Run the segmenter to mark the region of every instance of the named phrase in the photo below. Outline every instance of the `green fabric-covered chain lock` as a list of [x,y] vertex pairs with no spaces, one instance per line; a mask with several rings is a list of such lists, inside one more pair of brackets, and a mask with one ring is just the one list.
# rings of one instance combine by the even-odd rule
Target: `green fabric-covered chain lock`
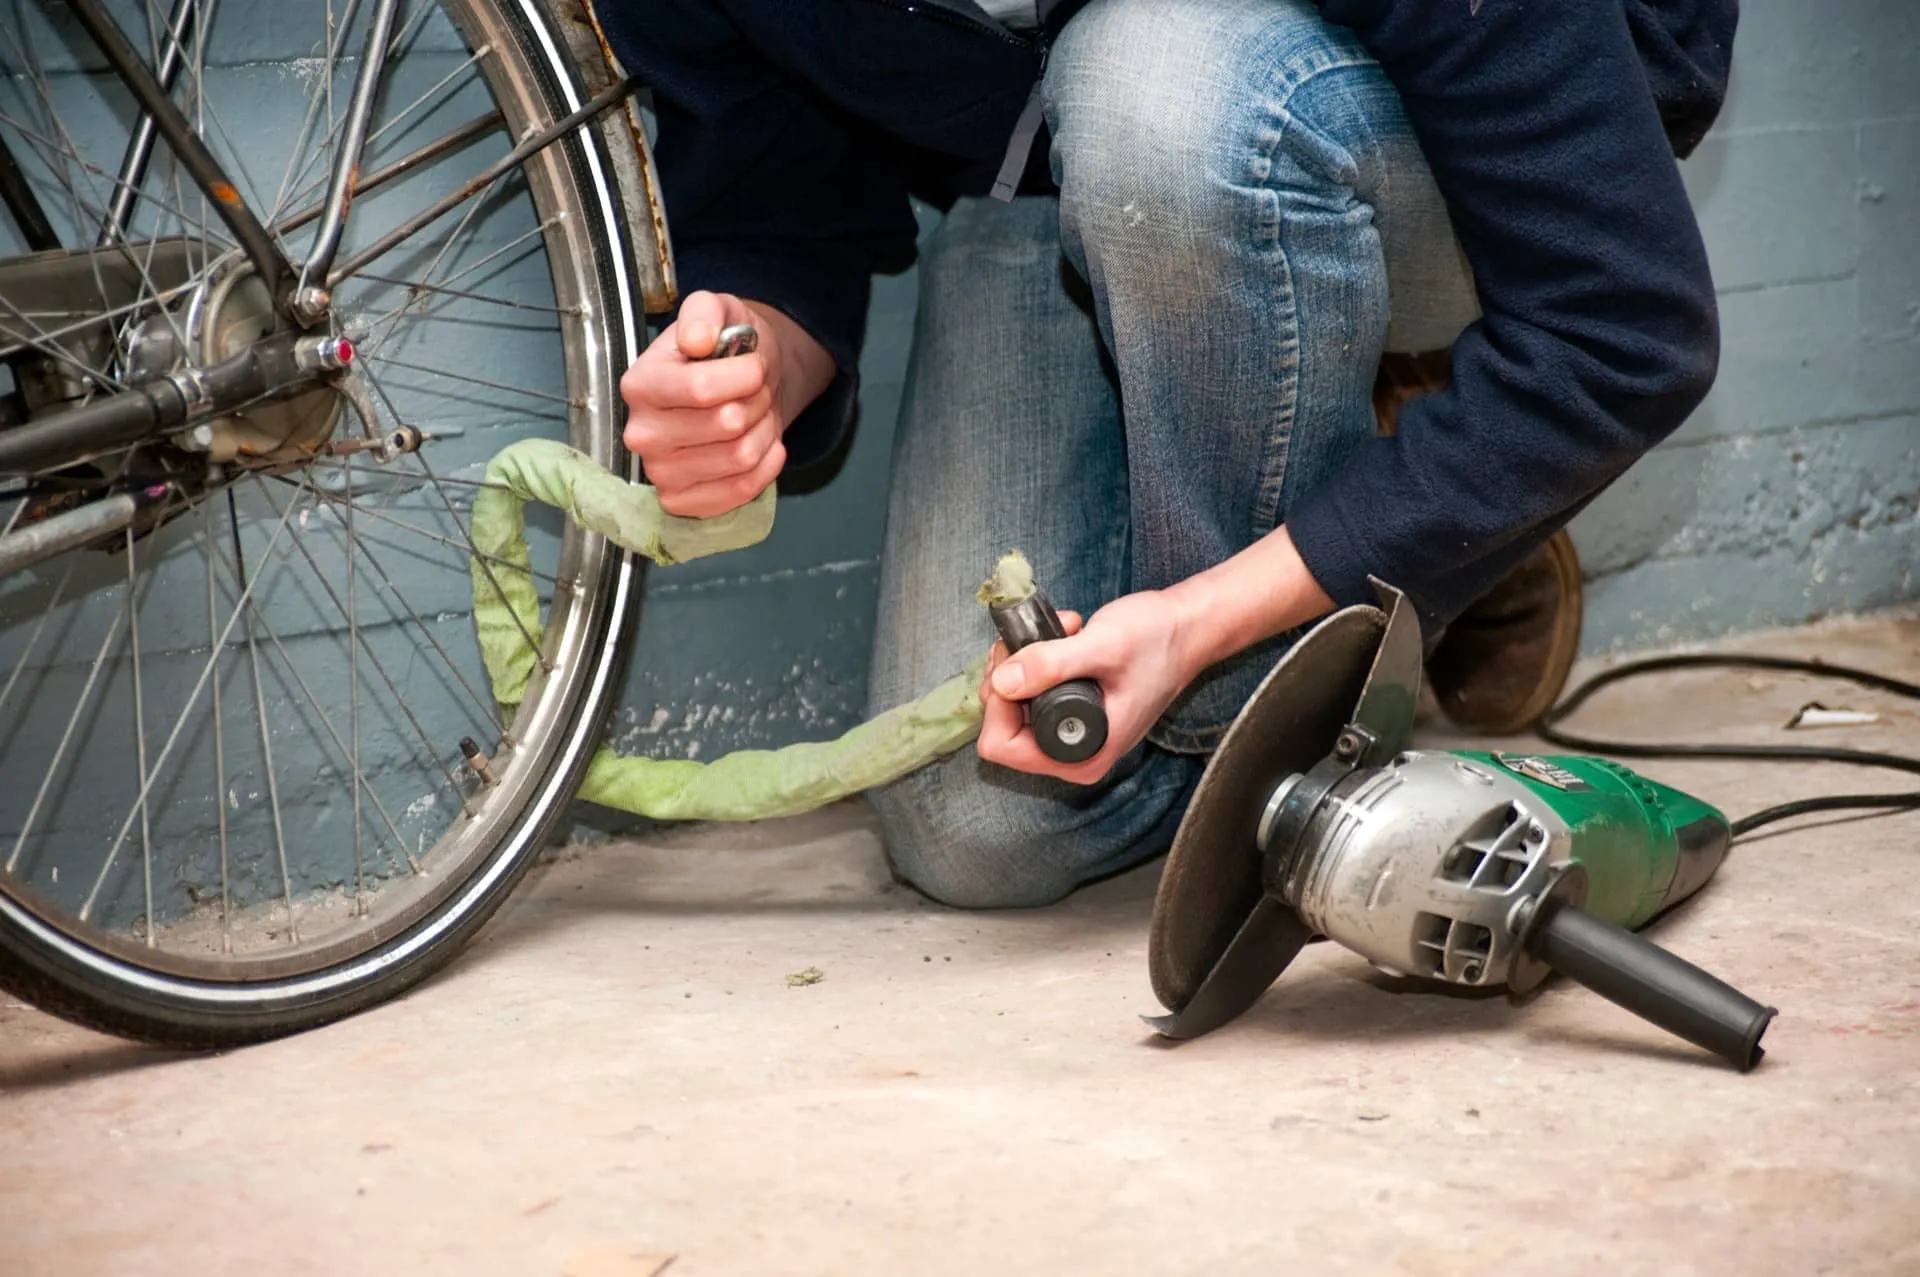
[[[567,445],[545,439],[512,444],[490,461],[472,511],[474,615],[479,644],[496,700],[508,715],[519,705],[538,659],[534,644],[543,627],[525,536],[525,504],[532,499],[559,508],[583,527],[659,564],[671,564],[756,544],[771,532],[776,502],[772,486],[743,508],[709,520],[665,513],[652,486],[627,482]],[[978,689],[986,658],[918,698],[855,727],[836,740],[732,753],[709,763],[621,756],[603,745],[592,760],[578,794],[586,800],[653,819],[743,821],[797,814],[890,782],[965,746],[977,736],[981,719]],[[1015,550],[996,568],[995,582],[1032,584],[1031,570]]]

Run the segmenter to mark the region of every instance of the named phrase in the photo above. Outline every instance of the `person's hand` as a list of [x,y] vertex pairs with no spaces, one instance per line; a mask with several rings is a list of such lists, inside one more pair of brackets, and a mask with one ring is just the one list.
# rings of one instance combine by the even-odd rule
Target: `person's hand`
[[[1097,784],[1124,754],[1138,744],[1174,699],[1206,668],[1250,646],[1330,610],[1334,603],[1310,574],[1283,525],[1223,562],[1163,590],[1127,594],[1098,611],[1082,625],[1077,613],[1060,613],[1067,638],[1031,644],[1012,657],[996,642],[980,692],[984,714],[977,749],[982,758],[1020,771],[1053,776],[1078,784]],[[1025,723],[1021,703],[1058,684],[1079,677],[1091,677],[1102,686],[1109,727],[1108,741],[1094,757],[1080,764],[1061,764],[1045,756]]]
[[[996,641],[980,691],[984,718],[976,749],[982,758],[1023,772],[1054,776],[1077,784],[1092,784],[1103,778],[1123,755],[1137,744],[1169,705],[1204,668],[1184,640],[1184,628],[1162,592],[1142,592],[1122,597],[1093,614],[1083,625],[1078,614],[1065,610],[1059,614],[1068,638],[1030,644],[1012,657]],[[1079,764],[1062,764],[1045,755],[1024,720],[1022,702],[1059,683],[1082,677],[1094,678],[1102,688],[1109,733],[1107,742],[1095,756]]]
[[[781,311],[725,294],[694,292],[686,298],[674,323],[649,346],[621,379],[621,392],[629,411],[623,438],[628,449],[640,457],[667,513],[709,518],[748,503],[777,478],[786,458],[782,437],[788,425],[832,381],[833,359],[813,337]],[[756,351],[709,361],[724,326],[751,323],[759,334]]]

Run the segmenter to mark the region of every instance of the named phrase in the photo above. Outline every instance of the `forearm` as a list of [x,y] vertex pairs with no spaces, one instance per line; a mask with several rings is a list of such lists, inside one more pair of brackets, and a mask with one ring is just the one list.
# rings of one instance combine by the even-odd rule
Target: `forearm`
[[1261,641],[1328,612],[1335,604],[1308,570],[1287,529],[1283,526],[1230,558],[1163,591],[1163,598],[1170,609],[1183,663],[1194,674]]

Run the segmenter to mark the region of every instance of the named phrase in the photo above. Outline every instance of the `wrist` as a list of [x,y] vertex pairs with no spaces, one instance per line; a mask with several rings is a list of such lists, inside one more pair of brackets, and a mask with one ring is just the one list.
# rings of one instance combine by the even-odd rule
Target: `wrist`
[[1179,658],[1193,676],[1245,649],[1332,610],[1333,603],[1307,569],[1284,526],[1229,559],[1166,589],[1161,595],[1174,616],[1173,627]]
[[832,384],[837,369],[832,356],[808,330],[777,307],[745,299],[745,305],[756,327],[773,339],[774,366],[768,370],[775,408],[783,431]]

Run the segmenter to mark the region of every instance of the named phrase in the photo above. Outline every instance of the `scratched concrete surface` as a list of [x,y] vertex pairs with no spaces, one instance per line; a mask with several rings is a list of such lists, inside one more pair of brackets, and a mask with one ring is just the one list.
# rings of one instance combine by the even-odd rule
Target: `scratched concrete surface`
[[[1572,1274],[1904,1274],[1920,1271],[1920,966],[1919,817],[1820,821],[1745,843],[1701,898],[1658,928],[1662,941],[1782,1008],[1759,1071],[1738,1076],[1578,989],[1557,983],[1526,1008],[1399,987],[1329,946],[1313,946],[1262,1004],[1225,1032],[1172,1050],[1155,1046],[1133,1016],[1150,1009],[1143,940],[1157,866],[1102,884],[1051,910],[986,916],[943,910],[889,884],[866,809],[850,804],[809,818],[742,828],[693,828],[560,854],[455,969],[403,1001],[300,1038],[206,1059],[121,1044],[0,1003],[0,1249],[8,1274],[182,1273],[635,1274],[835,1274],[1477,1273],[1515,1263]],[[1780,724],[1807,699],[1885,710],[1882,724],[1821,734],[1836,743],[1920,753],[1920,706],[1789,677],[1693,673],[1608,694],[1582,725],[1645,737],[1783,741]],[[1791,796],[1895,782],[1833,768],[1658,763],[1647,770],[1739,813]],[[1920,677],[1920,612],[1751,638],[1746,647],[1809,654]],[[786,976],[811,966],[822,981],[790,988]]]

